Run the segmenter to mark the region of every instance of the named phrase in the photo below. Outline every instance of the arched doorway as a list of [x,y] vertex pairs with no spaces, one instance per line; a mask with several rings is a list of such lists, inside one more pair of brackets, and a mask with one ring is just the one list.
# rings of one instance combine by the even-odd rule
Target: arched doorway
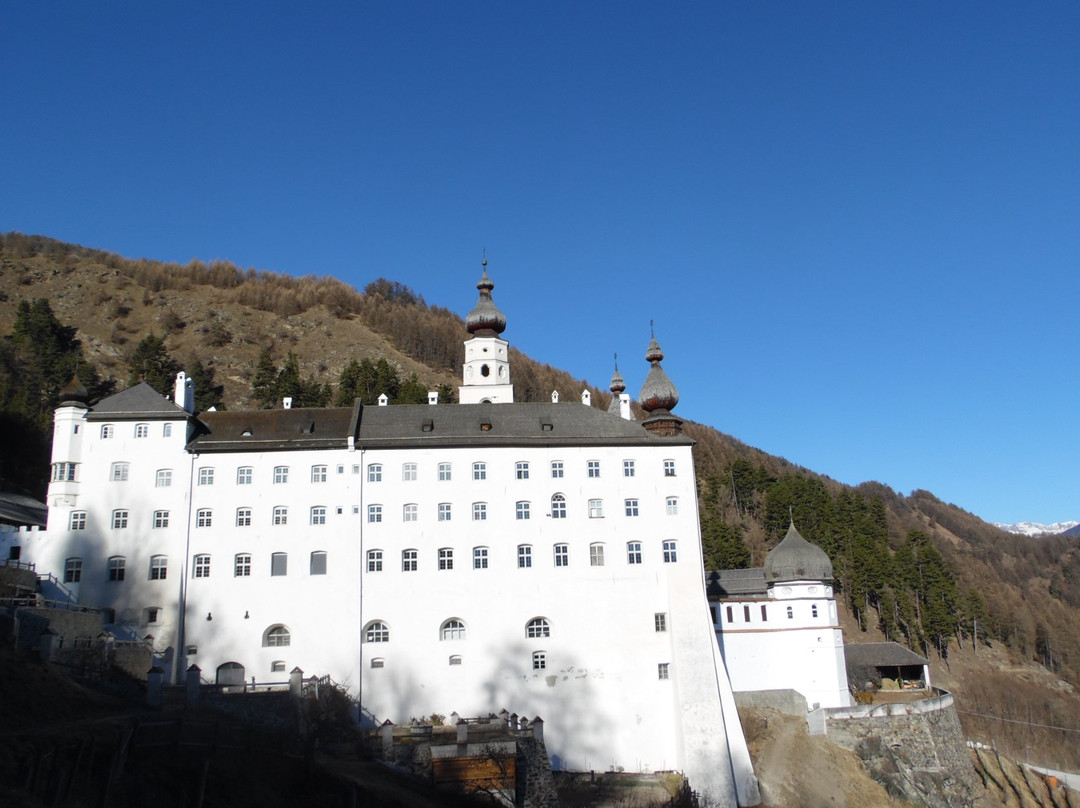
[[218,667],[216,673],[216,684],[224,686],[241,685],[245,685],[245,669],[242,664],[235,662],[227,662]]

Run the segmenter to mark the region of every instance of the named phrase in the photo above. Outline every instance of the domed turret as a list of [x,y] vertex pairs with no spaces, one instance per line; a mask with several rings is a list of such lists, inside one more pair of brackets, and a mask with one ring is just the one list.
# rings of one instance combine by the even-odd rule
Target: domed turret
[[682,420],[670,413],[679,401],[678,391],[661,367],[660,362],[665,357],[653,333],[646,352],[646,358],[651,366],[639,395],[641,406],[649,414],[642,423],[645,429],[656,435],[669,437],[681,434]]
[[89,394],[76,373],[65,387],[59,391],[58,396],[60,406],[68,405],[86,408],[89,397]]
[[774,583],[796,581],[814,581],[831,582],[833,577],[833,569],[827,554],[819,547],[807,541],[797,530],[792,522],[783,540],[767,554],[764,564],[766,583]]
[[491,294],[494,284],[488,276],[486,270],[487,262],[485,257],[482,262],[483,270],[482,279],[476,284],[480,294],[478,302],[465,318],[466,326],[469,333],[479,336],[494,336],[502,333],[506,327],[506,317],[495,305],[492,300]]

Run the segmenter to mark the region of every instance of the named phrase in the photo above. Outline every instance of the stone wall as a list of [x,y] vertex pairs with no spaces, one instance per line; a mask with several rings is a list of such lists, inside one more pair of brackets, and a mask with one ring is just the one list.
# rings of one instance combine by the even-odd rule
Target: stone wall
[[826,734],[830,741],[856,752],[876,780],[884,785],[891,796],[932,808],[948,808],[971,805],[977,784],[971,758],[951,697],[944,702],[940,699],[929,700],[936,704],[935,709],[911,709],[914,705],[876,705],[893,708],[885,714],[870,714],[838,718],[827,710]]
[[806,699],[801,693],[792,689],[770,690],[735,692],[735,700],[738,707],[763,708],[771,708],[780,712],[801,717],[806,715],[808,707]]

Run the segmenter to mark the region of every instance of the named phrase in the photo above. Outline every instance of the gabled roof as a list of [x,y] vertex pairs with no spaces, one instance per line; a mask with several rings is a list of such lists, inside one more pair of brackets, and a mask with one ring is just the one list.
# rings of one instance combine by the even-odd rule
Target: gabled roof
[[461,446],[657,445],[690,446],[694,441],[685,437],[660,437],[647,432],[638,422],[626,420],[603,410],[575,403],[520,403],[512,404],[419,405],[373,406],[345,408],[271,410],[205,413],[198,416],[202,430],[189,445],[191,451],[241,451],[252,449],[344,448],[352,435],[358,448],[456,447]]
[[877,643],[859,643],[844,646],[847,668],[867,666],[873,667],[896,666],[919,666],[928,664],[928,660],[903,646],[895,642],[881,642]]
[[764,569],[760,567],[755,568],[712,571],[707,573],[706,579],[708,600],[714,601],[737,597],[755,597],[767,595],[767,586]]
[[188,415],[185,411],[166,398],[147,383],[143,382],[104,399],[93,406],[88,416],[88,420],[124,420],[128,419],[181,418]]

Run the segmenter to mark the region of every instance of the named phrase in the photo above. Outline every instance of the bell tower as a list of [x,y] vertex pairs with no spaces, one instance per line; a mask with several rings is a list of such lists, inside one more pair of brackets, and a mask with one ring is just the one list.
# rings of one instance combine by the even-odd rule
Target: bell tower
[[477,284],[480,299],[466,318],[466,327],[472,337],[464,342],[465,354],[462,385],[459,389],[459,402],[463,404],[478,403],[513,403],[513,386],[510,382],[510,369],[508,355],[508,342],[500,337],[506,326],[506,317],[492,302],[491,291],[495,286],[486,273],[487,260],[482,261],[483,271],[482,278]]

